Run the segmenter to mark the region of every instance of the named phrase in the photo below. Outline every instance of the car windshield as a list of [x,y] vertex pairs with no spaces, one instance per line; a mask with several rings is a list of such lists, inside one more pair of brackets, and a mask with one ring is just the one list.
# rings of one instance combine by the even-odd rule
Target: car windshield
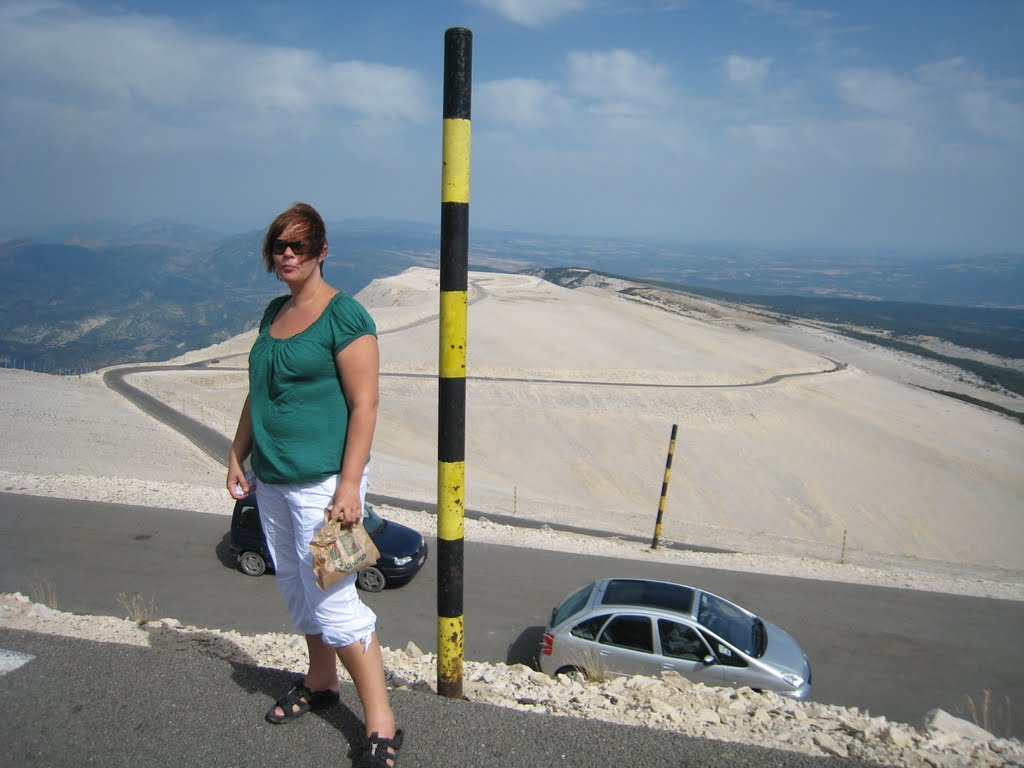
[[387,522],[368,504],[364,504],[363,526],[367,532],[372,535],[379,533],[387,526]]
[[727,601],[708,593],[701,592],[697,619],[701,624],[727,642],[751,656],[759,657],[763,654],[766,639],[764,625],[760,620]]

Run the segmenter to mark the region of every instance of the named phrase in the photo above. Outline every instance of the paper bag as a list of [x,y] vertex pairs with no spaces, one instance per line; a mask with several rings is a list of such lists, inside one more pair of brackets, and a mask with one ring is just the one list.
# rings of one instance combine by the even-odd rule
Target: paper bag
[[325,511],[325,524],[314,536],[310,543],[313,570],[322,591],[348,574],[357,572],[376,563],[381,555],[360,521],[349,528],[343,528],[338,519],[330,520],[330,508]]

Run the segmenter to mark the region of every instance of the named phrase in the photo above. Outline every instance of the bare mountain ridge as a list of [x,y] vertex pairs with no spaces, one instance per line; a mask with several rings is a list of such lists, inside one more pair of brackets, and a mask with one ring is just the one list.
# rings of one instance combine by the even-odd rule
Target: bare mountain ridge
[[720,308],[726,304],[749,314],[750,318],[778,323],[802,322],[866,343],[922,358],[923,364],[936,364],[958,369],[998,397],[979,398],[973,386],[971,394],[954,389],[937,391],[1024,421],[1024,411],[1017,406],[1024,393],[1024,311],[897,302],[873,302],[793,296],[752,296],[599,273],[580,268],[543,268],[526,272],[567,288],[594,287],[615,290],[618,294],[674,312],[713,321],[722,314]]

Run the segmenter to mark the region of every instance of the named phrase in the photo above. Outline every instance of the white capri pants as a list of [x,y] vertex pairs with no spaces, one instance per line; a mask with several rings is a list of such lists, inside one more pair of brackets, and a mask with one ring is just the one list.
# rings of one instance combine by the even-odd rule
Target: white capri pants
[[[311,483],[275,484],[257,482],[255,490],[262,524],[276,573],[276,581],[284,597],[289,614],[297,631],[305,635],[321,635],[325,644],[338,649],[362,641],[365,650],[375,629],[376,614],[362,602],[356,590],[356,574],[350,574],[324,590],[320,590],[313,572],[309,542],[325,522],[324,510],[331,502],[337,483],[337,476],[333,475],[323,480]],[[368,484],[368,466],[361,479],[360,498],[364,504]]]

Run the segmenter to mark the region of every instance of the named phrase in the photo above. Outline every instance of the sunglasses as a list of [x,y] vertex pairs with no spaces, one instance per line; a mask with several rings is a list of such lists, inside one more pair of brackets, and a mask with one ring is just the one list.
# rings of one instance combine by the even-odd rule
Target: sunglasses
[[296,256],[301,256],[306,254],[312,249],[313,245],[310,241],[302,240],[288,241],[280,239],[276,239],[273,243],[273,253],[277,255],[282,255],[290,247],[292,251]]

